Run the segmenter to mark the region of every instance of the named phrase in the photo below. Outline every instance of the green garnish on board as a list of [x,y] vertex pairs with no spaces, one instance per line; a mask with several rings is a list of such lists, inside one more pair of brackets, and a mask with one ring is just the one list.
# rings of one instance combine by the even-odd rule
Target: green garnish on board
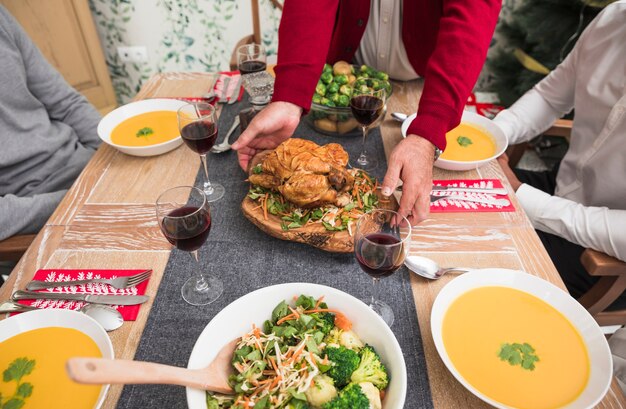
[[539,357],[535,353],[535,349],[530,344],[526,343],[521,344],[517,343],[509,344],[511,343],[503,343],[497,356],[503,361],[507,361],[511,366],[519,365],[524,369],[532,371],[535,369],[535,363],[539,361]]
[[144,137],[146,138],[154,133],[153,129],[148,127],[145,127],[141,129],[136,133],[136,137]]
[[462,147],[466,147],[474,143],[472,141],[469,137],[463,136],[459,136],[457,139],[458,144]]
[[4,409],[17,409],[22,408],[25,404],[25,399],[31,396],[34,388],[32,384],[28,382],[21,382],[23,377],[30,374],[35,369],[35,360],[30,360],[25,357],[14,359],[3,373],[3,380],[5,383],[16,382],[15,392],[10,396],[5,397],[0,394],[0,407]]

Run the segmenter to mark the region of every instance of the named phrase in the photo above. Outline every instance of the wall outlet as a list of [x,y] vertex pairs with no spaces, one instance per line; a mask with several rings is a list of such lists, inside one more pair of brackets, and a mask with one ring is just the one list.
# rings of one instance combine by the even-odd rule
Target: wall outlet
[[148,56],[147,47],[143,46],[127,46],[123,47],[118,47],[117,52],[119,57],[122,62],[144,62],[148,60]]

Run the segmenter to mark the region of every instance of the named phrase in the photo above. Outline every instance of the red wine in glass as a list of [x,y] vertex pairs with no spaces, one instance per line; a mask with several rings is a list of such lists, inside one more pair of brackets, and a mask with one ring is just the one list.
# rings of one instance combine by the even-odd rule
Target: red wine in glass
[[374,278],[381,278],[386,277],[394,273],[403,264],[405,256],[404,248],[402,244],[398,245],[402,240],[390,234],[382,233],[373,233],[362,237],[357,244],[355,255],[357,260],[363,271]]
[[351,98],[350,104],[351,110],[356,120],[363,126],[369,126],[381,115],[384,105],[383,100],[375,96],[369,95],[358,95]]
[[162,220],[160,227],[164,235],[169,242],[180,250],[192,252],[199,249],[207,239],[211,228],[211,218],[209,213],[205,210],[197,207],[188,206],[176,209],[168,213]]
[[184,126],[181,131],[181,136],[186,145],[193,151],[202,155],[208,153],[215,143],[217,136],[217,127],[215,123],[208,121],[199,121],[195,122],[192,122]]
[[258,72],[265,71],[266,69],[266,62],[257,60],[249,60],[239,63],[238,68],[242,75],[250,74]]

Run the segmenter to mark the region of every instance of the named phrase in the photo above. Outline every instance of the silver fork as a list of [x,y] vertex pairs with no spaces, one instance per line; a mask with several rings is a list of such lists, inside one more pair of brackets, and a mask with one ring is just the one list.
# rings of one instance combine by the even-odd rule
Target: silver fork
[[50,288],[62,287],[78,285],[84,285],[96,283],[108,284],[117,289],[123,289],[135,286],[141,283],[149,278],[153,270],[149,269],[131,276],[118,277],[114,279],[96,279],[78,280],[54,282],[48,281],[34,280],[28,283],[26,287],[27,290],[36,290]]
[[227,151],[231,149],[231,144],[229,143],[229,139],[231,135],[236,129],[240,123],[240,118],[238,114],[234,119],[233,123],[231,127],[228,131],[222,142],[217,145],[213,146],[211,150],[212,153],[222,153]]

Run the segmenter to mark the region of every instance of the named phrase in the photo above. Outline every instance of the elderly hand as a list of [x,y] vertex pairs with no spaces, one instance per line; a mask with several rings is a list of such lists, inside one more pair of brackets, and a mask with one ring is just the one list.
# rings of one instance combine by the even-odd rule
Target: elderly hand
[[291,137],[299,122],[303,109],[297,105],[287,102],[272,102],[253,118],[251,122],[235,143],[233,143],[232,148],[237,151],[239,163],[243,170],[246,171],[250,160],[261,150],[272,149],[276,148],[281,143]]
[[402,194],[398,212],[407,218],[412,225],[416,225],[428,216],[430,203],[430,193],[432,189],[432,174],[435,146],[429,141],[416,135],[409,135],[396,146],[390,155],[388,169],[383,182],[382,194],[386,196],[391,195],[397,186],[399,180],[403,180]]
[[522,183],[517,177],[511,168],[509,164],[509,160],[508,155],[505,153],[497,158],[497,160],[514,191],[518,190]]

